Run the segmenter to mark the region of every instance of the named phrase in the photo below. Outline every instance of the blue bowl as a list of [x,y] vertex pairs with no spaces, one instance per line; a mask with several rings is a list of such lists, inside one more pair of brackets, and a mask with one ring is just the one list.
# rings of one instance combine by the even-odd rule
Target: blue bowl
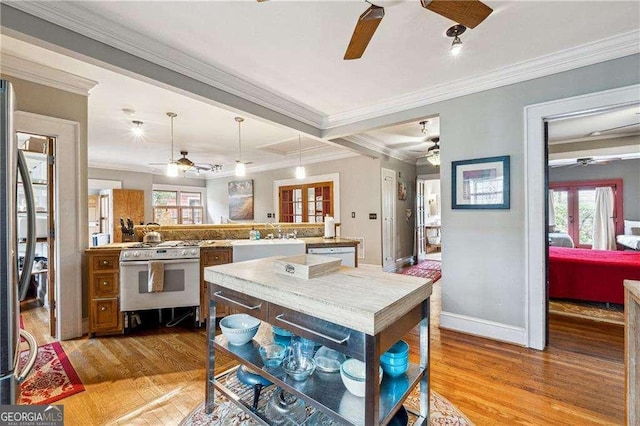
[[390,358],[408,358],[409,350],[409,345],[405,341],[401,340],[393,345],[389,350],[382,355],[383,357]]
[[391,365],[381,362],[381,366],[384,373],[391,377],[397,377],[402,375],[405,374],[408,369],[408,361],[404,364],[395,365]]
[[388,357],[383,354],[380,358],[380,364],[386,364],[392,366],[407,364],[409,360],[407,355],[406,357],[392,358]]
[[284,337],[290,337],[294,334],[293,333],[289,331],[276,326],[272,326],[272,330],[275,336],[276,335]]

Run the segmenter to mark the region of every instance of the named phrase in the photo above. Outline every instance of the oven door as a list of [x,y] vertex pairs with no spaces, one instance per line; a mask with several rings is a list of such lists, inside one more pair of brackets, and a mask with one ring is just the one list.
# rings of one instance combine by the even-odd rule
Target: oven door
[[148,292],[148,261],[134,261],[120,262],[120,311],[130,311],[165,308],[199,306],[200,302],[200,268],[199,259],[174,259],[172,260],[164,260],[164,290],[160,292]]

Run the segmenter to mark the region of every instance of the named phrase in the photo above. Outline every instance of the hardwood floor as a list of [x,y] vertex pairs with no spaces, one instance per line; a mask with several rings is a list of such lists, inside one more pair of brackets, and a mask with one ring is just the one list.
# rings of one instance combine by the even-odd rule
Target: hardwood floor
[[[565,424],[576,425],[599,424],[622,424],[624,420],[623,326],[550,316],[550,347],[542,352],[445,330],[439,329],[440,299],[440,286],[436,283],[432,297],[431,374],[432,388],[455,404],[476,424]],[[61,343],[87,390],[60,401],[65,406],[65,424],[124,424],[141,423],[175,425],[204,399],[206,351],[205,330],[192,331],[178,327],[162,328],[134,335],[66,341]],[[26,329],[34,333],[41,344],[51,341],[45,321],[48,314],[44,308],[23,305],[23,316]],[[415,329],[405,337],[415,349],[418,335]],[[412,358],[417,360],[417,351],[411,351]]]

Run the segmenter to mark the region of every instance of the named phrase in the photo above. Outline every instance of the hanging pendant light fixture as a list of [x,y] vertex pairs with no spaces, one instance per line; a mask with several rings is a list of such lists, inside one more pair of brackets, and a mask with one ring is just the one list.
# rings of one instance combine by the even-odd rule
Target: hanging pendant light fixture
[[174,150],[174,118],[177,117],[177,114],[172,112],[167,112],[166,114],[171,120],[171,154],[170,161],[167,165],[166,175],[170,177],[177,177],[179,173],[178,165],[174,160],[173,154]]
[[246,169],[245,165],[242,161],[241,152],[241,123],[245,120],[241,117],[235,117],[235,120],[238,124],[238,137],[239,151],[238,160],[236,160],[235,172],[235,176],[242,177],[246,175]]
[[298,138],[299,140],[299,164],[296,168],[295,175],[297,180],[298,179],[303,179],[306,177],[306,173],[305,169],[302,165],[301,160],[301,137],[300,134]]

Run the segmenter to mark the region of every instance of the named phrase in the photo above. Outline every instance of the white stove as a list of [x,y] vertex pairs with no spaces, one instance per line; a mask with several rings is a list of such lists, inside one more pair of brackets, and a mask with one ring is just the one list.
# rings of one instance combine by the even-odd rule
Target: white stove
[[[122,250],[120,256],[120,299],[121,311],[126,312],[142,310],[181,307],[194,307],[199,306],[200,296],[200,241],[168,241],[157,244],[151,244],[139,243]],[[151,292],[150,276],[151,262],[156,270],[161,265],[163,273],[163,289],[159,292],[155,289]]]

